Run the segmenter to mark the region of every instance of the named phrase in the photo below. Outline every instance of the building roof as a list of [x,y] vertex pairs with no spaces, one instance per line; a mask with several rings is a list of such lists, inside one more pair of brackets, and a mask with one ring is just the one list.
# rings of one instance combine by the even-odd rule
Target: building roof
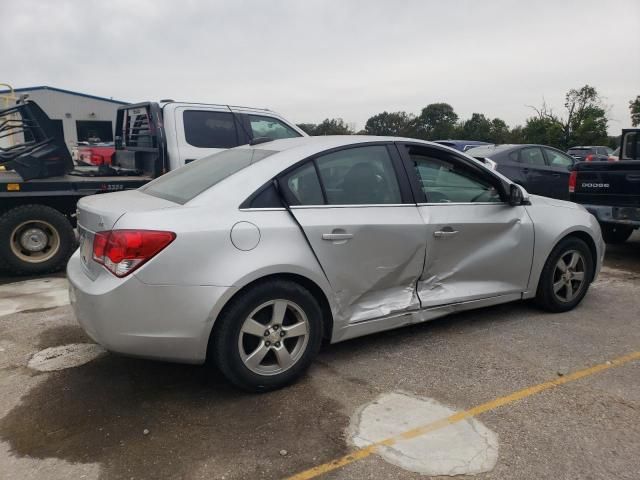
[[[131,102],[126,102],[109,98],[102,97],[58,88],[49,86],[34,86],[32,87],[17,88],[12,91],[16,93],[26,92],[30,92],[40,90],[48,90],[56,92],[64,93],[92,99],[97,100],[104,101],[121,105],[125,105]],[[11,90],[0,90],[0,95],[3,94],[11,93]]]

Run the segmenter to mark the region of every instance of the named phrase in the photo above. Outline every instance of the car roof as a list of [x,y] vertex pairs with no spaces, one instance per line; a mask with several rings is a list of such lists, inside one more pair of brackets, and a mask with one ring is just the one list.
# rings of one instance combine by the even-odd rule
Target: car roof
[[403,137],[379,136],[355,135],[330,135],[324,136],[295,137],[275,140],[254,145],[246,145],[236,148],[252,148],[282,152],[293,149],[304,149],[310,151],[309,155],[333,148],[355,144],[375,142],[410,142],[442,147],[442,145],[423,140]]
[[536,144],[501,144],[499,145],[490,145],[475,147],[468,150],[464,153],[473,157],[489,157],[492,155],[505,153],[525,147],[543,147],[560,151],[557,148],[546,145]]
[[337,147],[350,146],[356,146],[360,144],[406,142],[439,148],[453,150],[449,147],[422,140],[400,137],[351,135],[341,136],[315,136],[281,139],[250,145],[239,146],[231,150],[248,149],[273,153],[226,178],[207,191],[194,198],[190,203],[196,204],[208,202],[210,198],[216,198],[216,202],[221,202],[237,200],[238,195],[243,196],[242,200],[262,186],[264,182],[304,159]]
[[458,145],[487,145],[491,144],[488,142],[473,140],[465,140],[451,139],[447,139],[445,140],[434,140],[434,143],[445,144],[449,144],[447,143]]

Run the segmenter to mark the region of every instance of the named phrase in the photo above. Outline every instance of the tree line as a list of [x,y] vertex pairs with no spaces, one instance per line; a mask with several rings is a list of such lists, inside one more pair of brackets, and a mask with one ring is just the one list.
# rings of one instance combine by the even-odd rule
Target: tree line
[[[606,109],[603,99],[594,87],[586,85],[578,89],[571,89],[565,96],[564,110],[560,113],[555,113],[544,101],[540,107],[531,106],[532,116],[526,119],[525,124],[510,128],[505,121],[499,118],[491,118],[482,113],[473,113],[469,119],[461,120],[451,105],[447,103],[433,103],[425,106],[418,115],[403,111],[391,112],[384,111],[369,118],[363,130],[356,132],[341,118],[329,118],[318,124],[306,123],[297,125],[310,135],[340,135],[359,134],[366,135],[399,136],[428,140],[455,139],[476,140],[499,144],[506,143],[520,144],[525,143],[545,144],[564,150],[576,145],[608,145],[615,149],[619,142],[619,136],[608,136]],[[636,99],[628,102],[633,126],[640,126],[640,94]]]

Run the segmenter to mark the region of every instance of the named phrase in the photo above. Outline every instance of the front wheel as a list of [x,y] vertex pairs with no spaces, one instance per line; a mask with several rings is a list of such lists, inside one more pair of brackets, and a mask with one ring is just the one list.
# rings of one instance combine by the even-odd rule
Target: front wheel
[[540,276],[536,298],[536,302],[543,308],[552,312],[564,312],[572,309],[579,304],[586,294],[593,276],[594,268],[593,257],[589,248],[583,240],[575,237],[569,237],[560,241],[552,251],[547,260]]
[[210,341],[210,355],[224,375],[233,383],[244,390],[256,392],[280,388],[294,381],[306,370],[319,350],[322,337],[322,313],[317,301],[310,292],[296,283],[280,280],[272,280],[257,284],[231,301],[217,320]]

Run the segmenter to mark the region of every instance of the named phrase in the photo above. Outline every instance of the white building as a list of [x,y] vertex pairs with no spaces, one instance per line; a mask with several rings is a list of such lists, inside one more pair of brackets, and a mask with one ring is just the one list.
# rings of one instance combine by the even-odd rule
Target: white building
[[15,104],[15,99],[21,95],[28,95],[28,99],[35,101],[56,124],[58,129],[63,132],[67,146],[71,149],[78,141],[99,140],[104,142],[113,140],[117,107],[127,104],[127,102],[46,86],[34,86],[36,87],[17,88],[12,91],[8,90],[0,90],[0,108]]

